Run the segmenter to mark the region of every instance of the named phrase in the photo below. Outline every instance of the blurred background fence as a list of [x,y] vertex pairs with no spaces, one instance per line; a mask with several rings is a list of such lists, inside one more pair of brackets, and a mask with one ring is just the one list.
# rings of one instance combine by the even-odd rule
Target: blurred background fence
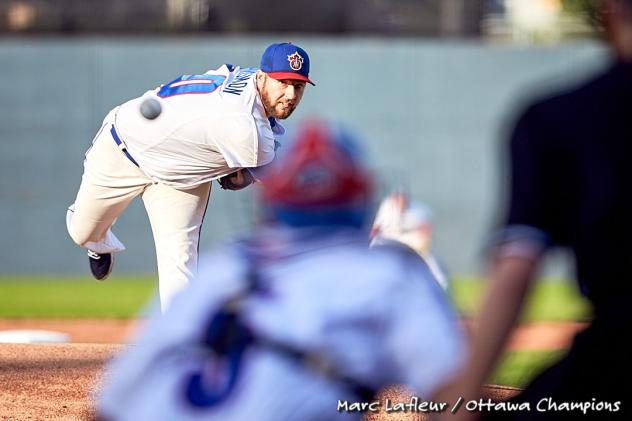
[[[522,1],[443,0],[429,1],[379,0],[264,2],[192,0],[123,1],[17,0],[0,2],[0,229],[0,273],[85,273],[87,263],[83,253],[68,237],[65,227],[65,209],[73,200],[81,178],[83,154],[109,109],[181,74],[200,72],[227,63],[256,66],[263,48],[270,42],[291,40],[304,47],[312,57],[312,77],[318,86],[308,88],[301,106],[287,124],[290,133],[299,119],[316,114],[344,123],[366,141],[369,155],[380,175],[381,192],[404,185],[415,199],[427,203],[435,213],[436,250],[453,273],[477,272],[483,247],[497,213],[502,165],[500,145],[521,103],[541,92],[578,81],[605,65],[606,54],[584,17],[590,11],[579,2],[529,0],[530,11],[519,15]],[[235,234],[249,229],[256,213],[250,192],[225,192],[214,188],[202,235],[202,249],[207,249]],[[153,272],[155,257],[149,226],[141,203],[134,203],[114,227],[129,249],[118,258],[117,272]]]

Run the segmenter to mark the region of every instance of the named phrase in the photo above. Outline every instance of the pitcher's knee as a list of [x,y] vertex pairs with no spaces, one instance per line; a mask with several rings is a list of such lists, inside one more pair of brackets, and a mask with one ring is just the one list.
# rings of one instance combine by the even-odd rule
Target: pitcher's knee
[[74,224],[70,223],[67,227],[68,232],[73,241],[78,245],[85,248],[87,244],[91,242],[99,242],[103,236],[103,232],[99,231],[95,229],[87,229],[84,227],[78,227]]
[[73,241],[78,245],[82,247],[85,247],[88,242],[92,241],[88,232],[83,232],[76,230],[71,227],[68,227],[68,232]]
[[76,219],[74,205],[73,205],[67,210],[66,223],[67,230],[72,240],[78,245],[84,248],[88,242],[97,242],[103,234],[94,224],[87,224],[90,227],[86,227],[86,224],[81,224],[79,223],[82,218]]

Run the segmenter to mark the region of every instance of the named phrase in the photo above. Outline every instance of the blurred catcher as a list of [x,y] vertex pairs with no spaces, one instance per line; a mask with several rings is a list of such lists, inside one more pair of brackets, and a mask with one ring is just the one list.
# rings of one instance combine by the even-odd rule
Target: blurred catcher
[[418,264],[418,257],[390,248],[367,248],[365,226],[371,211],[372,177],[360,159],[357,145],[343,132],[318,121],[302,126],[298,135],[264,175],[259,191],[264,223],[252,234],[202,259],[198,278],[175,298],[165,315],[152,318],[137,342],[115,362],[99,400],[99,411],[104,420],[304,420],[361,419],[361,411],[345,413],[343,402],[370,402],[378,389],[390,384],[404,384],[426,399],[456,370],[465,351],[456,316],[425,266]]

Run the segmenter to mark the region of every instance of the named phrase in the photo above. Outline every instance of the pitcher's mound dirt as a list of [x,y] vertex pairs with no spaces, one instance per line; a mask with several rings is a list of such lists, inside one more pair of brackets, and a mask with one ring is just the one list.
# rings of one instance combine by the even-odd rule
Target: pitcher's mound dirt
[[89,418],[92,408],[92,394],[104,363],[120,349],[122,345],[90,344],[0,344],[0,420],[84,420]]
[[[122,349],[123,345],[89,344],[0,344],[0,420],[88,420],[94,416],[94,405],[93,396],[101,377],[104,364],[113,356]],[[421,420],[422,414],[407,413],[409,414],[396,413],[392,414],[376,413],[369,416],[366,420]],[[384,391],[381,398],[389,397],[393,402],[406,402],[410,400],[410,394],[402,387],[395,386]],[[519,389],[494,386],[487,386],[486,395],[495,399],[502,400],[514,395]]]
[[[63,344],[0,344],[0,420],[89,420],[93,410],[92,396],[102,372],[103,365],[122,348],[125,341],[140,322],[113,320],[0,320],[0,329],[41,329],[63,332],[69,335],[73,343]],[[585,325],[576,324],[534,324],[520,327],[511,342],[511,349],[553,349],[567,346],[573,334]],[[515,394],[518,389],[502,387],[487,387],[486,392],[490,397],[501,400]],[[403,389],[394,387],[384,392],[400,401],[407,401],[407,395]],[[394,419],[379,413],[380,417],[371,420]],[[421,419],[421,414],[409,414],[411,419]],[[99,342],[95,343],[80,343],[76,342]]]

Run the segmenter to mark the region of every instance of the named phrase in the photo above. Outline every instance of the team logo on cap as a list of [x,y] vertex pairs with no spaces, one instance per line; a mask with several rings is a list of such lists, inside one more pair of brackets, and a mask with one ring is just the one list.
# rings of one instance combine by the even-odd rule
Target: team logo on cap
[[303,58],[298,52],[296,52],[292,54],[287,56],[288,61],[291,68],[296,71],[300,70],[302,67],[304,59]]

